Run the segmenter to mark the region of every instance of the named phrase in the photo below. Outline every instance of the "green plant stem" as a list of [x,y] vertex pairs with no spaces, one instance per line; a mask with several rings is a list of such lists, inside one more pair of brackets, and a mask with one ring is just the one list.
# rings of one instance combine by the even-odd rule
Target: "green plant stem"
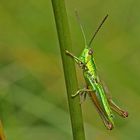
[[80,103],[79,96],[78,96],[73,99],[70,94],[74,94],[78,90],[75,67],[73,59],[66,55],[65,50],[72,51],[72,45],[69,28],[67,16],[65,5],[65,1],[63,0],[52,0],[52,3],[54,14],[56,25],[58,36],[59,40],[60,48],[62,59],[63,66],[65,79],[67,91],[68,100],[70,113],[71,119],[72,128],[73,134],[73,139],[76,140],[85,140],[85,135],[84,131],[82,113]]
[[4,133],[4,132],[1,120],[0,121],[0,140],[6,140]]

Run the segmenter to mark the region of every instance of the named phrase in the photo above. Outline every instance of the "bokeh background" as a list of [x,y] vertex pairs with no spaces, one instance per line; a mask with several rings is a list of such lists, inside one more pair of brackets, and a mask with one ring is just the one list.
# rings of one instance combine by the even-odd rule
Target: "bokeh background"
[[[0,117],[3,123],[7,139],[12,140],[36,140],[40,139],[45,140],[71,140],[72,138],[68,106],[64,79],[59,47],[54,20],[51,3],[51,0],[11,0],[1,0],[0,3]],[[110,92],[117,103],[125,109],[129,111],[129,118],[125,119],[121,118],[115,114],[115,129],[110,132],[105,128],[89,98],[82,104],[83,115],[87,140],[132,140],[130,139],[139,140],[140,138],[140,65],[140,6],[140,0],[119,0],[115,1],[111,0],[106,1],[104,0],[85,0],[87,1],[79,0],[67,0],[66,3],[73,44],[73,53],[79,55],[84,46],[84,41],[79,26],[75,17],[74,10],[77,9],[80,15],[81,21],[84,27],[87,39],[90,40],[92,34],[103,17],[108,13],[110,16],[96,37],[93,44],[94,54],[100,75],[108,87]],[[77,66],[77,71],[79,82],[79,87],[84,87],[84,81],[82,77],[81,71]]]

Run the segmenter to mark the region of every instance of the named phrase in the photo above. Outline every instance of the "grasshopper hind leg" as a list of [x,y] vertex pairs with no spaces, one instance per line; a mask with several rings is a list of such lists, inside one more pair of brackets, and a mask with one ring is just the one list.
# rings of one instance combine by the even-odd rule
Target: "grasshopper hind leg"
[[97,99],[96,94],[89,92],[89,96],[90,96],[93,103],[95,107],[103,122],[105,126],[108,130],[112,130],[114,126],[113,125],[106,117],[101,107],[100,106],[99,101]]
[[[82,104],[85,99],[87,94],[90,96],[93,102],[95,107],[103,122],[105,126],[108,130],[112,130],[114,126],[113,125],[106,117],[101,107],[100,108],[100,104],[98,100],[97,99],[96,94],[92,91],[94,90],[88,89],[88,86],[87,88],[79,89],[76,93],[71,95],[72,98],[73,96],[73,98],[77,96],[78,95],[80,95],[80,104]],[[83,96],[83,101],[82,99]]]
[[128,117],[128,112],[122,109],[117,105],[116,104],[112,99],[112,98],[109,92],[107,87],[103,81],[101,82],[104,88],[108,101],[108,102],[110,105],[111,109],[121,116],[121,117],[125,118]]
[[108,89],[105,85],[103,81],[102,83],[104,88],[107,98],[112,110],[114,111],[121,116],[125,118],[128,117],[128,112],[122,109],[117,105],[116,104],[112,99],[111,95],[109,94]]
[[128,112],[123,110],[118,106],[117,106],[111,98],[108,99],[110,105],[112,109],[113,110],[121,116],[125,118],[128,117]]
[[124,118],[128,117],[128,112],[122,109],[117,105],[116,104],[108,94],[107,93],[107,98],[112,110],[114,111],[122,117]]

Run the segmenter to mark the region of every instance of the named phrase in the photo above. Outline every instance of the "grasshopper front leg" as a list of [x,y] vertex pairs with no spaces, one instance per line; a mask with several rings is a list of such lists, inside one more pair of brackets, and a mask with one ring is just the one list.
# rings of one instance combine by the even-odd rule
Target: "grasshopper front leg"
[[76,62],[77,63],[79,64],[79,62],[82,63],[80,59],[67,50],[66,49],[66,54],[73,58]]
[[87,64],[83,62],[77,57],[68,51],[66,49],[66,54],[73,58],[78,65],[84,70],[87,70],[88,69],[86,65]]

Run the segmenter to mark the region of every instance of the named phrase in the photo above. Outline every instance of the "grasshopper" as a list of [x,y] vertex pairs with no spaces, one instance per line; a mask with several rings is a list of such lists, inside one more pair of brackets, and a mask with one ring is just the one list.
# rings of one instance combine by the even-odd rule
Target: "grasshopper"
[[108,92],[105,87],[102,83],[98,76],[97,69],[93,53],[93,49],[91,47],[92,42],[99,30],[105,21],[107,19],[108,15],[106,15],[94,33],[89,43],[87,43],[85,35],[82,24],[80,22],[79,17],[77,12],[76,11],[76,16],[80,26],[85,43],[85,47],[80,56],[78,57],[77,57],[67,50],[66,49],[66,54],[73,58],[83,71],[83,75],[86,83],[86,88],[81,89],[79,90],[74,94],[72,94],[72,97],[76,97],[78,94],[82,96],[83,94],[85,99],[87,93],[90,97],[95,106],[95,107],[105,126],[108,130],[112,130],[114,127],[114,123],[112,110],[114,111],[121,116],[125,118],[128,117],[128,112],[123,110],[118,106],[116,105],[112,99],[108,94]]

